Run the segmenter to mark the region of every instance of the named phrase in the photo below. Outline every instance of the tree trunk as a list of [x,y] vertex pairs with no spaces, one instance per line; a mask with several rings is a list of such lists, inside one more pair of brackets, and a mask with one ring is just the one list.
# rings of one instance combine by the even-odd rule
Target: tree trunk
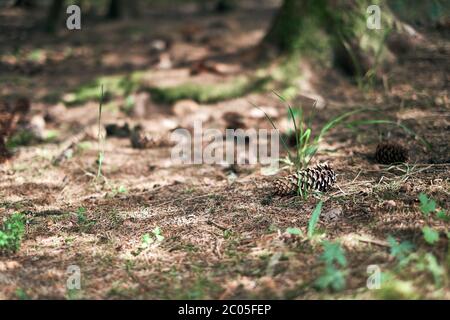
[[14,4],[14,7],[30,8],[34,8],[35,6],[35,4],[33,0],[16,0]]
[[[335,65],[351,75],[364,75],[370,70],[377,67],[379,62],[390,56],[389,50],[385,46],[386,36],[394,26],[395,18],[389,9],[385,0],[372,1],[368,0],[335,0],[331,1],[323,0],[284,0],[267,33],[262,42],[264,50],[268,47],[276,48],[278,54],[285,55],[299,53],[303,56],[326,55],[333,60]],[[367,9],[372,3],[377,4],[381,10],[381,30],[372,30],[367,27]]]
[[49,32],[54,32],[56,28],[56,27],[60,21],[61,14],[63,8],[64,0],[53,0],[49,10],[46,22],[46,31]]
[[218,0],[215,6],[215,11],[218,13],[227,13],[235,9],[236,8],[236,4],[234,0]]
[[129,9],[129,13],[132,18],[136,18],[140,17],[140,5],[139,0],[132,0],[128,2]]
[[121,0],[110,0],[110,2],[107,16],[109,20],[110,19],[115,20],[120,18],[122,14],[122,5]]

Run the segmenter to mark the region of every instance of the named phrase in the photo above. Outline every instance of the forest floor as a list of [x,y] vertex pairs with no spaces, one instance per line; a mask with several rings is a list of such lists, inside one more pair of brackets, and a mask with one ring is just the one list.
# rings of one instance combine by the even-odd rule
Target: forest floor
[[[377,108],[380,114],[362,115],[358,119],[390,119],[406,125],[432,144],[433,151],[428,151],[415,139],[396,127],[379,125],[353,129],[337,127],[326,136],[314,162],[328,162],[338,174],[336,186],[326,195],[317,229],[312,239],[307,237],[308,221],[319,199],[312,196],[307,200],[270,196],[273,177],[263,175],[259,165],[175,165],[171,159],[171,148],[166,146],[144,149],[133,149],[128,138],[108,137],[104,143],[104,158],[99,178],[97,128],[99,105],[92,93],[77,89],[99,79],[110,95],[103,107],[102,124],[139,124],[159,137],[198,118],[204,122],[204,127],[225,129],[224,112],[241,113],[247,128],[271,128],[269,124],[249,102],[262,106],[284,131],[288,126],[286,107],[269,89],[246,93],[241,97],[214,102],[207,99],[157,102],[144,87],[171,86],[189,81],[198,84],[223,84],[255,71],[240,60],[245,51],[259,42],[267,28],[275,7],[247,8],[223,16],[194,11],[187,5],[170,11],[143,11],[143,18],[106,23],[87,17],[81,31],[62,30],[55,36],[49,36],[32,27],[42,16],[37,12],[27,17],[19,10],[2,10],[0,42],[0,94],[4,97],[27,96],[32,104],[31,116],[44,117],[48,142],[18,147],[13,157],[0,166],[0,219],[19,211],[26,216],[26,231],[18,253],[0,256],[0,298],[113,299],[199,299],[203,298],[338,299],[429,298],[450,299],[450,279],[449,222],[422,214],[418,197],[421,192],[436,201],[439,208],[448,210],[450,189],[450,103],[449,90],[450,42],[447,31],[419,30],[425,37],[415,50],[403,54],[389,72],[385,82],[361,90],[346,77],[326,66],[298,66],[304,75],[300,81],[308,96],[322,96],[324,102],[314,118],[312,128],[315,133],[328,121],[344,112],[363,107]],[[321,257],[324,239],[341,244],[348,264],[337,267],[346,278],[345,287],[339,291],[317,289],[316,282],[326,271]],[[412,157],[407,165],[385,166],[374,163],[371,157],[381,137],[394,139],[409,147]],[[125,92],[99,77],[139,74],[139,86]],[[72,156],[55,166],[52,161],[82,129],[88,132],[77,145]],[[382,289],[367,289],[368,265],[377,265],[382,273]],[[81,270],[81,290],[67,290],[68,268],[75,265]],[[439,240],[432,245],[425,241],[422,230],[426,225],[440,232]],[[400,246],[387,241],[389,235],[404,245],[406,240],[415,246],[404,254],[390,254]],[[294,106],[306,102],[296,96],[291,101]],[[210,68],[200,61],[213,61]]]

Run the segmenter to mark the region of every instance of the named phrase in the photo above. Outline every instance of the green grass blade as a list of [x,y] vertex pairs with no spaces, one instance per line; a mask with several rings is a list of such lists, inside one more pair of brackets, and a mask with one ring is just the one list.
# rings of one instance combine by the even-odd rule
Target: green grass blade
[[[263,112],[265,116],[275,130],[279,131],[275,124],[268,114],[258,106],[250,101],[248,101],[252,106]],[[280,133],[280,138],[283,145],[288,154],[290,159],[292,159],[292,156],[289,150],[289,148],[285,140],[281,134]]]
[[289,114],[293,124],[296,141],[297,158],[296,158],[294,162],[299,166],[301,159],[302,161],[301,153],[300,148],[301,150],[302,142],[300,138],[302,135],[303,137],[303,129],[302,125],[303,119],[303,113],[301,107],[299,110],[299,122],[300,130],[297,125],[295,114],[291,106],[282,95],[275,91],[272,92],[281,100],[285,103],[286,103],[288,108]]
[[326,133],[331,129],[347,118],[355,114],[365,111],[369,110],[365,108],[361,108],[363,109],[359,109],[347,112],[337,117],[330,121],[321,129],[320,133],[317,138],[316,136],[315,142],[319,142]]
[[308,231],[307,235],[309,239],[310,238],[314,235],[315,229],[319,219],[323,203],[323,201],[320,201],[315,208],[311,215],[308,225]]

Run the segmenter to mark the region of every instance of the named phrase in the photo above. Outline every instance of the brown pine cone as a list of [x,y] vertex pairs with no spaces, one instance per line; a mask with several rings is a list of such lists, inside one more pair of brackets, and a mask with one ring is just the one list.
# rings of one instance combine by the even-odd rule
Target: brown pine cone
[[26,98],[25,97],[21,97],[16,100],[14,110],[18,113],[24,115],[28,114],[31,108],[31,106],[30,101]]
[[314,167],[298,171],[285,177],[280,178],[275,181],[273,185],[274,190],[274,194],[283,196],[286,195],[294,195],[298,193],[299,189],[308,191],[313,190],[324,192],[328,191],[336,181],[336,174],[328,164],[321,165],[317,165]]
[[222,117],[225,122],[225,125],[226,129],[234,129],[232,130],[241,129],[245,129],[246,127],[245,120],[243,116],[240,113],[236,112],[225,112]]
[[145,149],[163,147],[169,147],[174,145],[168,138],[164,136],[152,135],[143,131],[139,126],[131,131],[130,139],[132,147],[138,149]]
[[407,162],[409,158],[408,150],[401,145],[395,142],[381,142],[377,147],[375,153],[375,159],[378,163],[383,164],[387,164],[400,163]]

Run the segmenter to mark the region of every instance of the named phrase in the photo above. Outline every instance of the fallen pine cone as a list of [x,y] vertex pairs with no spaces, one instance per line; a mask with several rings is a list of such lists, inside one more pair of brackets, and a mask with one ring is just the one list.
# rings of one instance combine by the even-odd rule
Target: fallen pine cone
[[274,194],[282,196],[290,195],[294,195],[298,193],[299,189],[308,191],[313,190],[324,192],[328,191],[336,181],[336,174],[327,163],[322,165],[317,165],[314,167],[298,171],[285,177],[280,178],[274,181],[273,186],[274,190]]
[[126,123],[122,125],[114,124],[109,124],[105,126],[106,134],[108,137],[112,137],[125,138],[129,137],[131,133],[128,123]]
[[236,112],[225,112],[222,117],[225,122],[225,125],[226,129],[231,129],[235,130],[240,129],[245,129],[246,127],[245,120],[243,116],[240,113]]
[[130,136],[131,146],[136,149],[145,149],[163,147],[169,147],[175,145],[164,136],[156,136],[145,132],[139,127],[133,129]]
[[386,164],[401,163],[408,161],[409,157],[407,149],[401,145],[395,142],[381,142],[377,147],[375,153],[375,159],[378,163],[382,164]]

